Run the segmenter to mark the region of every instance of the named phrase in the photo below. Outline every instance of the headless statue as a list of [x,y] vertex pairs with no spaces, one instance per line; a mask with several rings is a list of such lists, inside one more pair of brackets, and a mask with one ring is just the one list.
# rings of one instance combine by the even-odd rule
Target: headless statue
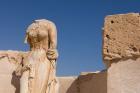
[[57,45],[57,35],[56,28],[55,24],[50,21],[43,19],[39,20],[36,20],[28,27],[25,40],[30,46],[30,50],[27,54],[23,61],[18,67],[15,72],[16,72],[16,75],[21,76],[20,83],[20,93],[56,93],[58,92],[57,88],[58,89],[57,85],[58,83],[55,76],[56,70],[56,59],[58,58]]

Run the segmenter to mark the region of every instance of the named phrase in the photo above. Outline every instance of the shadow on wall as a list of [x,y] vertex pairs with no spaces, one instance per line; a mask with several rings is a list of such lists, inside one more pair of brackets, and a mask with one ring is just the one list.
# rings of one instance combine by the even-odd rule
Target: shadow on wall
[[20,93],[20,77],[17,77],[13,71],[12,76],[11,84],[15,87],[15,90],[16,88],[15,93]]
[[94,73],[85,73],[82,75],[81,75],[75,80],[74,81],[69,88],[68,88],[66,93],[107,93],[107,72],[105,71],[100,71],[102,72]]
[[78,84],[78,79],[75,79],[66,92],[67,93],[80,93],[79,90],[80,92]]
[[19,89],[20,77],[15,76],[14,71],[16,67],[17,66],[13,63],[9,61],[8,57],[4,56],[6,57],[1,58],[0,61],[0,93],[19,93]]

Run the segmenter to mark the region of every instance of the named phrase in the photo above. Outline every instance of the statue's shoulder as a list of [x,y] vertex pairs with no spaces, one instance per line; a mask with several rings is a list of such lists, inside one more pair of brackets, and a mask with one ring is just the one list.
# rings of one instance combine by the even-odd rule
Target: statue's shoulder
[[46,24],[51,26],[55,26],[55,23],[53,21],[45,19],[37,19],[39,20],[34,20],[34,23],[41,23]]

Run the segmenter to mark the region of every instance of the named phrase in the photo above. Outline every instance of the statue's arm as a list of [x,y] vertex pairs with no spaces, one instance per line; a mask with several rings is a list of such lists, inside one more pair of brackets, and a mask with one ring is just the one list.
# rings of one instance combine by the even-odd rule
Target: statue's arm
[[50,22],[49,25],[49,31],[48,29],[49,36],[49,40],[50,46],[49,44],[49,49],[56,49],[57,47],[57,31],[56,27],[54,23]]
[[48,33],[49,37],[49,48],[47,53],[48,57],[48,59],[52,60],[56,60],[58,58],[57,45],[57,32],[56,27],[54,23],[50,22],[49,27]]

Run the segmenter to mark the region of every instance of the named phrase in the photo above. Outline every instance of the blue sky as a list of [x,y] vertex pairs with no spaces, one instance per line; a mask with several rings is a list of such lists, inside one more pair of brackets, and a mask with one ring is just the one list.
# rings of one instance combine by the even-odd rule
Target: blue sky
[[105,16],[115,14],[135,12],[140,12],[140,0],[0,0],[0,50],[20,50],[25,51],[29,50],[29,46],[23,43],[27,26],[32,23],[33,20],[38,19],[47,19],[52,21],[55,22],[58,30],[58,41],[59,57],[57,67],[57,75],[59,76],[63,76],[78,75],[81,73],[79,72],[84,72],[91,71],[91,72],[104,69],[105,67],[102,60],[102,32],[101,28],[103,27],[104,19]]

